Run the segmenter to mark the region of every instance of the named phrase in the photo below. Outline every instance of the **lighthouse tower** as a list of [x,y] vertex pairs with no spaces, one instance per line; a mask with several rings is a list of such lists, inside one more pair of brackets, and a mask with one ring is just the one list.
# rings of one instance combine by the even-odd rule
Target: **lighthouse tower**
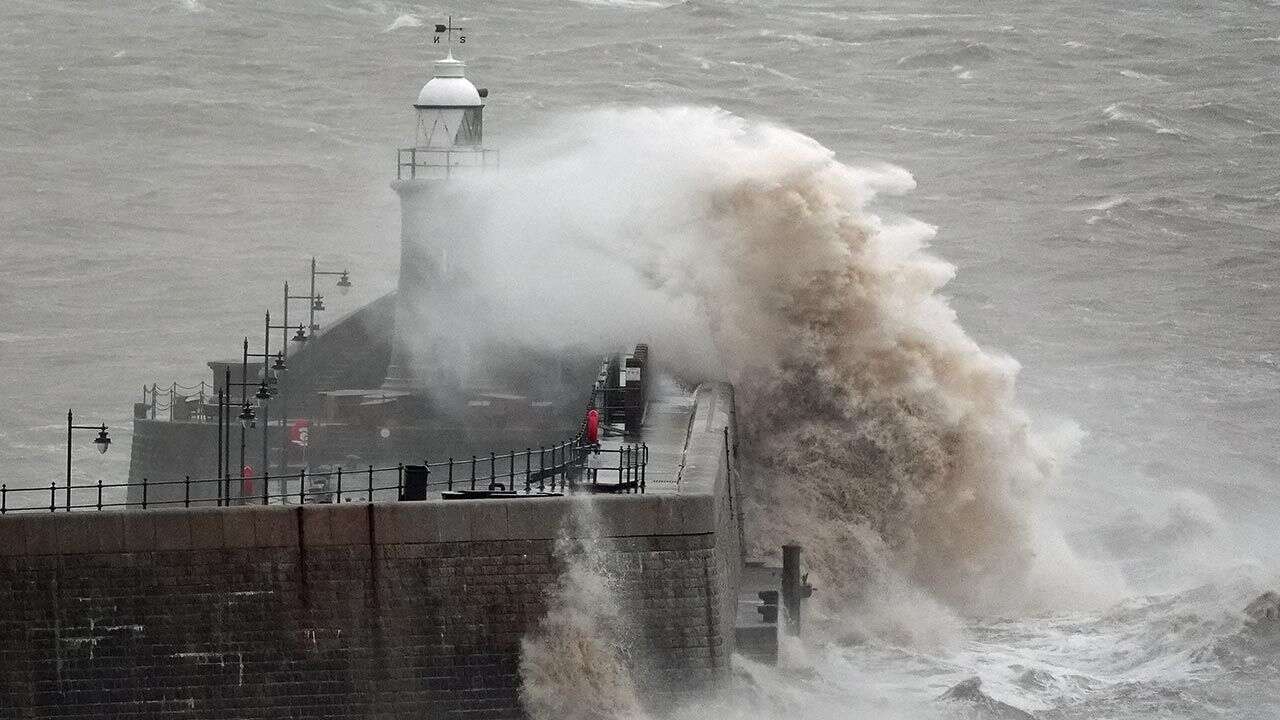
[[483,111],[487,90],[479,89],[465,77],[465,63],[453,57],[451,49],[448,56],[434,63],[433,77],[424,85],[415,102],[416,126],[414,146],[398,149],[396,178],[391,184],[401,201],[401,255],[392,356],[383,388],[421,392],[440,379],[447,363],[439,362],[433,367],[433,349],[447,333],[439,321],[451,282],[450,261],[451,251],[461,239],[459,229],[451,226],[448,210],[439,203],[444,184],[459,174],[483,171],[497,166],[497,151],[483,147]]

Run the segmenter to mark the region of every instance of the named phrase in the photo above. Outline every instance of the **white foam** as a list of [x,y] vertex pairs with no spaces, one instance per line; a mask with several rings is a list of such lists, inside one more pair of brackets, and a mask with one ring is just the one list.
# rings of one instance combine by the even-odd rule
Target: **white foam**
[[415,28],[423,26],[423,22],[418,15],[410,13],[400,14],[390,25],[385,28],[383,32],[392,32],[399,29],[406,28]]

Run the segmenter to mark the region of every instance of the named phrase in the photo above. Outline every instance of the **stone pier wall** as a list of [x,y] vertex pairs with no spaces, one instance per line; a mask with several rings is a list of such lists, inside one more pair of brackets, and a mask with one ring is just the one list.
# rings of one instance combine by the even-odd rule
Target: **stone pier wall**
[[727,670],[731,638],[722,631],[726,581],[713,495],[684,495],[219,508],[118,512],[10,515],[0,518],[0,718],[516,718],[522,715],[518,700],[520,639],[549,611],[548,600],[561,568],[554,552],[555,537],[578,502],[595,502],[603,546],[616,557],[622,602],[639,628],[638,649],[646,657],[645,694],[663,705],[713,687]]

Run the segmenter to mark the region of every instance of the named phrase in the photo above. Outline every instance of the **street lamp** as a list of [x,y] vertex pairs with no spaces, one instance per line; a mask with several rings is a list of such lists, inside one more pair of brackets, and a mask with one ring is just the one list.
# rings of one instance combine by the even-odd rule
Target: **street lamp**
[[[253,408],[250,404],[246,403],[242,406],[242,410],[238,417],[241,423],[242,429],[247,429],[255,427],[255,413]],[[241,451],[243,456],[243,438],[241,444]]]
[[315,281],[317,276],[338,276],[337,286],[342,294],[346,294],[352,286],[348,270],[344,269],[340,271],[321,271],[317,269],[315,257],[312,256],[310,266],[310,295],[312,302],[312,306],[310,318],[310,328],[313,333],[318,328],[314,320],[314,313],[325,309],[322,297],[316,294]]
[[95,430],[99,431],[97,436],[93,441],[99,452],[105,454],[111,442],[106,424],[96,426],[86,425],[73,425],[73,411],[69,409],[67,415],[66,478],[67,485],[66,490],[66,510],[71,511],[72,463],[72,438],[73,430]]

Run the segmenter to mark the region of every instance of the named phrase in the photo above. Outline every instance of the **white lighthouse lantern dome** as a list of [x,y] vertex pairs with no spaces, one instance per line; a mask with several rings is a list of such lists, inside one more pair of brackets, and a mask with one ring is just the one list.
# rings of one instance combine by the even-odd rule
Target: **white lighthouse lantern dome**
[[448,57],[435,62],[432,79],[424,85],[414,105],[417,109],[437,108],[461,108],[481,106],[483,102],[478,90],[465,76],[465,63],[454,58],[450,52]]

